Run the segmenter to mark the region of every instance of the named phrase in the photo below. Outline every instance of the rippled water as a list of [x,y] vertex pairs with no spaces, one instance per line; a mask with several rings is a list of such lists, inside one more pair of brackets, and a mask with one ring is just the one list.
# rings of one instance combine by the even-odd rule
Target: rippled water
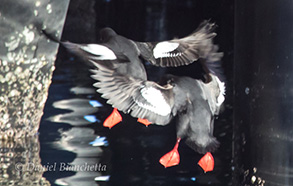
[[[224,111],[215,122],[215,135],[222,145],[214,154],[216,169],[212,172],[204,173],[197,163],[201,156],[182,143],[179,148],[181,159],[180,165],[165,169],[158,161],[160,157],[173,148],[176,138],[174,124],[163,127],[153,125],[146,127],[127,115],[123,115],[123,122],[109,130],[101,125],[112,109],[95,91],[92,86],[93,81],[89,76],[88,67],[73,59],[68,61],[58,59],[49,92],[40,126],[39,134],[35,134],[41,117],[55,58],[56,46],[46,40],[40,46],[36,45],[37,32],[28,16],[43,18],[49,17],[61,23],[48,26],[45,20],[42,28],[61,29],[64,20],[56,19],[57,13],[66,13],[55,8],[63,8],[58,5],[69,1],[56,1],[57,3],[44,4],[40,0],[32,4],[33,10],[27,15],[28,8],[10,15],[21,23],[20,32],[10,32],[13,19],[6,19],[5,13],[12,9],[2,5],[0,16],[1,30],[10,34],[3,34],[1,55],[6,57],[0,60],[0,80],[1,88],[0,107],[1,138],[6,139],[10,136],[25,137],[25,132],[30,131],[29,138],[0,141],[0,185],[103,185],[210,185],[222,186],[233,185],[231,180],[240,185],[292,185],[292,136],[290,100],[291,90],[289,85],[292,80],[289,72],[292,66],[289,62],[291,49],[287,43],[292,30],[289,23],[292,13],[286,3],[281,4],[271,1],[267,3],[235,1],[236,10],[234,12],[234,1],[193,1],[189,0],[171,1],[136,1],[132,0],[118,1],[75,1],[68,12],[63,34],[67,40],[79,42],[95,41],[96,31],[101,27],[107,25],[113,27],[118,33],[136,40],[162,40],[187,34],[203,19],[210,19],[218,24],[216,40],[224,54],[223,64],[228,81],[227,98]],[[194,73],[193,64],[180,70],[169,70],[180,75],[190,75]],[[148,72],[156,74],[148,76],[153,80],[164,71],[148,66]],[[11,7],[19,5],[13,1],[5,0]],[[17,116],[10,123],[8,112]],[[255,75],[256,80],[249,82],[251,74]],[[43,52],[51,55],[49,59],[44,58]],[[252,43],[251,38],[264,38]],[[234,80],[235,95],[231,94]],[[235,101],[232,113],[231,98]],[[281,82],[271,81],[271,76]],[[21,117],[20,113],[26,113],[27,117]],[[234,131],[232,136],[232,122],[234,122]],[[246,65],[248,61],[257,65]],[[251,7],[256,9],[251,15]],[[237,64],[233,64],[234,54]],[[11,131],[11,126],[19,129]],[[8,60],[17,62],[8,64]],[[15,108],[23,108],[21,112]],[[262,11],[265,9],[276,12]],[[268,53],[274,57],[268,58]],[[36,121],[32,126],[31,120]],[[20,50],[14,51],[19,46]]]
[[[102,123],[112,110],[96,92],[87,66],[71,57],[65,60],[57,59],[51,85],[49,86],[55,58],[56,45],[49,42],[43,37],[44,47],[35,45],[37,32],[32,23],[27,26],[20,26],[22,34],[10,35],[4,44],[8,51],[1,50],[11,60],[22,62],[8,65],[5,60],[0,61],[1,72],[12,71],[9,75],[0,74],[1,90],[5,98],[0,97],[0,108],[7,108],[5,100],[24,107],[23,112],[29,116],[16,118],[29,124],[33,119],[37,127],[41,118],[43,105],[45,107],[38,134],[35,134],[38,128],[9,132],[12,137],[15,133],[20,136],[23,131],[32,131],[31,137],[23,139],[6,141],[0,141],[0,185],[76,185],[80,186],[101,185],[226,185],[231,185],[232,120],[231,107],[228,107],[215,123],[215,135],[221,143],[221,147],[213,154],[215,159],[215,171],[206,173],[196,164],[202,155],[196,153],[182,143],[179,148],[181,159],[180,165],[165,169],[159,162],[160,157],[171,150],[175,143],[176,138],[174,122],[165,127],[153,125],[146,127],[127,115],[123,115],[123,122],[110,129],[102,127]],[[129,2],[125,4],[116,1],[112,4],[108,1],[87,1],[90,8],[72,3],[68,14],[63,34],[73,41],[76,35],[86,40],[95,41],[95,26],[99,27],[106,23],[112,25],[122,36],[126,33],[134,39],[149,40],[160,40],[188,34],[202,18],[197,16],[207,11],[204,7],[190,1],[182,3],[168,4],[166,0],[159,4],[149,0],[148,4]],[[48,28],[55,30],[59,28],[55,35],[59,36],[63,23],[63,19],[56,18],[59,13],[63,15],[67,11],[57,11],[60,6],[54,3],[44,4],[39,0],[32,4],[33,9],[26,15],[24,11],[11,15],[22,24],[29,20],[27,16],[44,18],[49,17],[61,23],[48,26],[44,21],[43,29]],[[7,118],[2,109],[0,122],[5,123],[1,130],[11,129],[11,124],[16,125],[24,124],[15,122],[8,123]],[[164,71],[148,65],[149,78],[153,80]],[[186,14],[183,22],[174,18],[174,12]],[[19,54],[24,54],[23,51],[30,51],[30,56],[20,55],[14,52],[18,44],[22,49]],[[194,74],[193,67],[189,66],[182,71],[186,75]],[[49,67],[43,56],[44,52],[51,55]],[[7,18],[3,28],[9,28],[14,25]],[[81,23],[84,15],[82,11],[87,12],[85,25],[75,23]],[[34,64],[30,69],[22,65],[27,62]],[[19,115],[19,111],[14,111],[15,107],[11,106],[9,111]],[[27,75],[30,79],[21,83],[23,75]],[[23,98],[34,99],[35,106]],[[16,35],[22,39],[25,47],[19,44],[19,39]],[[30,61],[23,61],[21,56],[31,59]],[[191,8],[197,7],[202,11],[195,11]],[[48,87],[49,91],[47,102],[45,103]],[[60,49],[59,57],[65,54]],[[37,56],[40,60],[34,60],[38,53],[42,54]],[[13,5],[18,5],[13,2],[6,1]],[[39,115],[35,119],[30,115]],[[16,94],[21,99],[15,100]],[[2,11],[0,17],[4,18]],[[45,82],[46,86],[40,84]],[[134,19],[133,14],[137,15]]]
[[[231,180],[231,124],[229,121],[230,114],[225,114],[216,121],[215,126],[215,134],[221,143],[219,150],[214,153],[215,163],[215,171],[206,173],[196,164],[202,155],[196,153],[182,143],[179,148],[181,159],[180,165],[169,168],[164,168],[159,162],[160,157],[171,150],[174,146],[176,137],[174,123],[164,127],[153,125],[146,127],[127,115],[123,115],[123,121],[111,129],[102,127],[102,122],[112,112],[112,107],[106,104],[104,99],[103,101],[92,86],[93,81],[89,76],[88,67],[83,65],[82,62],[74,60],[72,61],[57,61],[56,69],[53,76],[52,84],[49,91],[49,96],[46,105],[43,119],[40,126],[40,140],[41,150],[40,154],[42,165],[47,166],[52,165],[52,170],[47,170],[43,176],[53,185],[156,185],[229,185]],[[156,73],[162,73],[159,71],[153,71]],[[230,112],[228,108],[226,112]]]

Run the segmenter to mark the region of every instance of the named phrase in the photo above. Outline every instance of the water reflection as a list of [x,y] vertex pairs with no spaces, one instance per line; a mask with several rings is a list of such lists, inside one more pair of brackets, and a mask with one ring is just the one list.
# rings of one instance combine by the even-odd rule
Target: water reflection
[[[52,175],[46,175],[49,180],[50,177],[51,184],[60,185],[139,185],[223,185],[231,185],[230,181],[231,177],[230,157],[231,149],[230,143],[226,143],[223,141],[229,141],[231,136],[231,127],[229,123],[231,114],[227,107],[226,116],[222,115],[215,123],[215,134],[221,143],[221,146],[214,155],[215,161],[215,170],[210,173],[204,173],[197,163],[201,156],[184,145],[180,147],[181,162],[180,165],[166,169],[159,162],[160,157],[169,151],[175,143],[176,135],[174,123],[164,127],[152,125],[147,128],[128,115],[123,115],[123,121],[110,130],[102,126],[102,122],[112,110],[111,106],[107,105],[96,93],[91,84],[87,85],[83,89],[81,86],[72,88],[67,84],[71,78],[69,74],[63,74],[58,77],[58,82],[52,84],[51,89],[55,91],[49,97],[50,107],[54,107],[49,114],[50,123],[46,123],[47,128],[49,125],[57,127],[53,132],[56,137],[52,140],[44,142],[51,144],[51,155],[57,156],[51,161],[61,163],[66,162],[66,167],[71,167],[65,172],[57,171]],[[95,171],[81,171],[73,168],[87,165],[93,165]],[[80,74],[70,73],[79,76],[80,82],[91,82],[88,75],[80,76]],[[59,92],[60,82],[65,86],[69,93]],[[61,151],[71,152],[71,155],[61,153]],[[43,162],[48,161],[44,155]],[[75,65],[69,68],[76,69]],[[80,83],[74,81],[74,85]],[[54,100],[50,101],[53,96]]]
[[105,172],[107,169],[107,164],[105,164],[100,161],[100,157],[102,156],[103,150],[100,146],[92,146],[91,143],[93,141],[98,137],[94,134],[94,130],[89,128],[83,127],[74,127],[66,131],[62,131],[61,137],[60,141],[55,142],[55,146],[64,150],[70,151],[75,153],[76,157],[67,167],[69,172],[70,171],[76,172],[76,174],[72,176],[64,178],[58,179],[55,183],[61,183],[72,186],[79,185],[96,185],[95,178],[101,175],[101,172]]
[[88,124],[92,123],[92,121],[87,120],[85,116],[87,116],[94,113],[98,111],[98,108],[90,106],[90,100],[86,99],[78,98],[74,98],[72,99],[57,101],[53,103],[53,107],[57,109],[69,110],[72,112],[61,114],[56,115],[49,118],[47,119],[53,122],[63,123],[67,123],[73,126],[87,125]]
[[25,185],[29,186],[33,185],[37,186],[40,185],[44,186],[48,186],[51,184],[43,177],[43,173],[47,170],[41,163],[40,154],[39,156],[40,149],[40,145],[39,141],[38,136],[32,137],[14,140],[0,141],[0,185]]
[[[103,156],[110,153],[104,148],[109,145],[107,139],[101,132],[96,133],[96,129],[95,125],[100,124],[100,119],[98,119],[96,114],[103,105],[99,101],[91,99],[96,91],[92,88],[74,87],[70,89],[70,94],[74,98],[60,100],[52,102],[52,107],[56,110],[58,110],[57,114],[49,117],[45,119],[51,123],[60,123],[57,131],[60,137],[57,138],[52,141],[47,141],[51,147],[54,155],[58,156],[58,151],[68,151],[75,155],[71,161],[66,157],[61,158],[54,173],[55,174],[62,173],[61,178],[58,178],[53,181],[55,185],[71,185],[69,186],[82,185],[88,186],[97,185],[95,178],[101,178],[102,174],[106,174],[110,166],[107,160],[105,162]],[[71,126],[63,128],[65,124],[69,124]]]
[[[74,60],[70,63],[62,59],[57,65],[55,76],[59,80],[53,81],[50,95],[53,100],[49,106],[54,105],[54,109],[46,113],[50,115],[51,126],[57,128],[52,133],[59,129],[59,133],[51,143],[54,147],[52,154],[63,161],[69,160],[69,165],[81,165],[86,162],[96,163],[107,166],[107,171],[85,172],[71,171],[69,175],[60,178],[61,174],[51,176],[52,184],[63,185],[95,185],[93,181],[97,181],[96,185],[172,185],[221,185],[226,186],[230,185],[231,173],[231,129],[231,112],[222,117],[227,119],[215,122],[215,135],[222,145],[214,155],[215,161],[215,171],[205,174],[197,164],[201,156],[184,145],[180,146],[181,164],[175,167],[165,169],[159,162],[160,157],[172,149],[176,138],[175,126],[171,124],[165,127],[153,126],[146,127],[136,122],[136,119],[123,115],[123,121],[110,130],[103,128],[101,123],[113,109],[106,105],[104,100],[96,103],[92,98],[100,96],[92,88],[92,82],[87,66]],[[78,4],[78,8],[73,8],[68,20],[73,26],[68,26],[68,33],[64,32],[64,40],[87,41],[95,42],[96,34],[87,34],[93,32],[93,29],[84,29],[88,26],[83,24],[91,22],[98,27],[106,25],[117,29],[121,34],[137,40],[158,40],[170,37],[188,34],[194,27],[195,23],[201,21],[203,14],[214,7],[205,7],[198,3],[192,3],[188,1],[174,3],[147,1],[143,3],[138,1],[111,1],[110,6],[105,6],[105,1],[95,1],[95,10],[90,6],[85,9],[89,16],[94,11],[97,17],[91,15],[82,21],[77,21],[82,19],[78,11],[82,7],[87,7],[84,2]],[[159,78],[162,70],[147,66],[150,78]],[[189,66],[181,71],[183,75],[194,75],[193,67]],[[186,13],[185,17],[175,15],[176,12]],[[62,149],[72,153],[71,155],[60,152]],[[115,17],[121,17],[121,19],[111,19]],[[211,17],[205,14],[206,19]],[[103,18],[110,20],[104,22]],[[76,25],[76,21],[82,24]],[[70,94],[64,90],[70,90]],[[174,20],[172,17],[180,18]]]

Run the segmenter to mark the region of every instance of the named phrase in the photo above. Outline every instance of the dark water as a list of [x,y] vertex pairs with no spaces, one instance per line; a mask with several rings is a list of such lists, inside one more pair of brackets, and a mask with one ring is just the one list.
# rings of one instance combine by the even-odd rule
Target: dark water
[[[112,110],[99,95],[91,85],[95,82],[90,78],[89,67],[60,48],[46,106],[40,128],[41,161],[42,165],[53,165],[53,169],[44,173],[44,177],[53,185],[177,185],[219,185],[224,186],[231,185],[233,167],[231,162],[232,152],[232,111],[231,100],[227,99],[224,111],[215,122],[215,135],[221,144],[220,148],[213,154],[215,159],[215,171],[206,173],[196,164],[202,156],[195,152],[182,143],[179,148],[181,159],[180,165],[165,169],[159,162],[160,157],[171,150],[174,146],[176,137],[174,124],[163,127],[153,125],[146,127],[127,115],[123,115],[123,121],[111,129],[102,127],[102,123]],[[202,20],[210,18],[219,25],[216,41],[224,52],[227,63],[223,63],[229,82],[232,76],[229,64],[233,61],[231,52],[233,33],[227,31],[231,30],[233,20],[229,16],[233,11],[233,4],[223,1],[219,2],[211,1],[91,1],[84,3],[76,0],[71,1],[62,39],[81,43],[95,42],[97,35],[93,30],[106,26],[111,26],[120,34],[135,40],[145,41],[170,39],[176,36],[182,37],[193,31]],[[154,67],[148,67],[150,79],[156,79],[166,71],[178,74],[194,76],[194,70],[198,66],[194,64],[186,68],[162,70]],[[94,108],[90,103],[99,104]],[[228,83],[228,96],[230,92]],[[77,20],[81,24],[76,24]]]
[[[164,168],[159,162],[160,157],[172,149],[175,143],[176,138],[174,125],[172,123],[166,127],[154,126],[146,127],[127,115],[123,115],[123,121],[111,129],[102,127],[102,122],[105,118],[113,110],[95,92],[91,85],[92,81],[86,68],[82,67],[82,63],[77,61],[65,61],[55,71],[43,119],[40,130],[40,138],[41,150],[40,154],[43,165],[56,165],[54,170],[45,172],[44,177],[54,185],[96,185],[95,179],[102,179],[106,176],[110,176],[109,181],[99,181],[98,184],[109,185],[224,185],[229,185],[231,180],[231,123],[229,123],[229,109],[226,112],[228,113],[217,119],[215,125],[215,135],[221,143],[219,150],[214,153],[215,163],[215,170],[205,174],[197,164],[202,155],[198,154],[194,152],[182,143],[179,149],[181,157],[181,161],[180,165],[169,168]],[[91,100],[96,100],[103,106],[93,107],[90,105]],[[90,165],[96,166],[93,171],[84,169],[81,165],[85,166]],[[70,167],[70,164],[78,170],[64,170],[64,167]],[[89,144],[96,139],[100,139],[96,146]]]
[[[215,41],[225,54],[222,61],[227,88],[225,108],[215,122],[214,134],[221,144],[220,148],[213,153],[215,160],[215,168],[213,172],[204,173],[197,163],[201,156],[182,143],[179,148],[181,162],[178,166],[166,168],[159,164],[160,157],[173,148],[176,139],[174,122],[164,127],[153,125],[146,127],[127,115],[123,115],[123,121],[111,129],[103,128],[102,123],[112,110],[95,91],[87,66],[60,47],[46,105],[40,126],[39,134],[26,139],[0,140],[0,185],[85,185],[127,185],[220,185],[268,186],[293,185],[292,132],[293,69],[292,24],[293,17],[291,0],[278,1],[272,0],[246,1],[234,0],[115,0],[71,0],[63,32],[62,39],[78,43],[93,43],[97,41],[99,28],[110,26],[120,34],[137,41],[147,41],[162,40],[185,36],[193,31],[202,20],[209,19],[218,25]],[[43,4],[39,1],[27,1],[34,7],[40,6],[44,11],[31,12],[29,8],[12,16],[19,20],[21,25],[40,17],[47,16],[47,12],[52,15],[51,19],[64,12],[54,8],[58,2],[54,6]],[[165,72],[194,77],[198,76],[198,63],[184,67],[163,69],[147,66],[149,80],[157,80]],[[2,71],[15,70],[14,76],[4,76],[8,85],[17,80],[16,75],[30,74],[11,63],[16,69],[8,67],[6,62],[0,61]],[[4,17],[8,7],[4,6],[5,11],[1,10],[0,16],[4,22],[4,32],[9,31],[10,26],[17,26]],[[27,128],[16,133],[10,132],[11,122],[4,126],[2,122],[1,131],[12,135],[34,131]],[[32,84],[22,84],[24,88],[34,88],[46,92],[36,81],[31,81]],[[17,37],[3,34],[10,42],[4,42],[4,48],[12,46]],[[27,108],[29,114],[41,116],[42,109]],[[39,118],[22,117],[17,113],[18,119],[33,120],[39,122]],[[42,47],[38,46],[47,53],[56,47]],[[14,97],[12,111],[17,108]],[[1,120],[7,122],[8,115],[4,115]],[[11,5],[18,7],[17,3],[5,1]],[[18,26],[26,31],[32,27]],[[2,85],[2,91],[11,91]],[[2,111],[5,103],[1,97]],[[38,74],[38,81],[45,76]],[[33,95],[34,103],[40,103]],[[38,92],[40,97],[47,94]],[[62,24],[53,24],[52,29],[57,26]],[[37,67],[33,72],[40,72]],[[27,106],[20,101],[20,106]],[[15,84],[11,88],[20,87]],[[25,32],[29,37],[31,32]],[[50,72],[45,67],[44,72]],[[21,130],[24,126],[20,122]],[[33,19],[28,18],[29,13]],[[22,42],[26,42],[25,36]],[[52,45],[46,41],[46,45]],[[40,65],[44,63],[34,63]]]
[[[218,119],[215,124],[215,135],[222,144],[218,151],[214,152],[215,162],[215,170],[205,174],[197,164],[197,162],[202,156],[194,152],[182,143],[179,149],[181,157],[181,164],[175,167],[165,168],[159,164],[160,157],[172,149],[176,139],[174,126],[172,123],[166,127],[154,126],[146,127],[127,115],[123,115],[123,121],[111,129],[102,127],[102,122],[105,118],[113,110],[110,106],[105,104],[105,101],[100,98],[90,84],[91,80],[86,68],[82,69],[78,64],[74,65],[67,65],[73,63],[82,63],[75,61],[66,61],[55,71],[45,112],[44,118],[49,118],[42,121],[40,130],[41,154],[42,165],[56,165],[55,171],[47,171],[44,175],[52,184],[61,185],[65,183],[69,185],[96,185],[94,179],[100,176],[110,176],[110,180],[102,183],[105,185],[194,185],[195,183],[199,185],[229,185],[231,177],[231,125],[225,117],[229,117],[229,114]],[[61,169],[64,164],[68,166],[78,167],[78,165],[97,165],[100,169],[96,168],[95,171],[70,171]],[[88,103],[92,100],[98,100],[103,106],[94,108]],[[94,146],[89,143],[96,139],[100,139],[98,145]],[[90,118],[88,122],[85,118]]]
[[[40,130],[41,158],[43,165],[56,165],[55,171],[47,171],[44,175],[52,184],[63,185],[60,183],[66,183],[70,185],[96,185],[94,178],[101,176],[110,176],[110,180],[102,184],[107,185],[194,185],[195,183],[199,185],[229,185],[231,177],[231,125],[224,115],[217,120],[215,124],[215,135],[222,144],[219,150],[214,153],[215,161],[215,171],[205,174],[197,164],[197,162],[202,156],[194,152],[182,143],[179,149],[181,157],[181,162],[179,166],[168,168],[164,168],[158,161],[160,157],[172,149],[176,138],[174,125],[172,123],[166,127],[154,126],[146,127],[127,115],[123,115],[123,121],[111,129],[102,127],[102,122],[105,118],[113,110],[95,92],[91,85],[86,85],[93,81],[89,77],[87,71],[81,70],[82,73],[76,71],[80,69],[77,65],[62,65],[55,71],[45,112],[44,118],[49,118],[42,121]],[[96,165],[102,167],[93,171],[69,171],[61,169],[64,164],[69,164],[78,167],[78,165]],[[101,107],[92,107],[89,102],[92,100],[98,100],[102,105]],[[96,139],[101,139],[96,147],[89,143]],[[63,64],[80,63],[76,61],[68,61]],[[89,118],[90,121],[86,121],[85,116]],[[230,117],[228,113],[226,117]]]

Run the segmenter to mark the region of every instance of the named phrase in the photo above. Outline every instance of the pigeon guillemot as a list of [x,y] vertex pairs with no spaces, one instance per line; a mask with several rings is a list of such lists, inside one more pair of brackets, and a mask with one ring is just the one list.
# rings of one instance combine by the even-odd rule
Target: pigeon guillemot
[[168,74],[163,77],[163,84],[159,84],[154,82],[131,77],[131,75],[120,74],[115,68],[112,69],[103,65],[104,63],[91,62],[97,67],[93,71],[92,79],[93,78],[99,81],[93,85],[97,88],[97,92],[101,93],[103,98],[108,99],[108,103],[119,110],[129,114],[134,117],[139,118],[144,118],[153,123],[160,125],[167,125],[173,117],[177,115],[176,129],[178,140],[173,150],[161,158],[160,162],[166,167],[179,164],[179,154],[177,150],[180,140],[184,139],[187,145],[196,151],[202,154],[212,152],[218,147],[219,143],[213,135],[214,116],[218,114],[221,106],[224,100],[225,88],[224,84],[214,74],[209,74],[211,81],[208,83],[188,77],[180,77]]
[[[87,61],[92,61],[99,62],[104,61],[104,65],[110,68],[115,68],[118,73],[122,75],[131,75],[132,78],[138,78],[142,80],[147,80],[146,71],[140,57],[141,57],[148,61],[153,65],[165,67],[187,65],[199,59],[204,59],[208,57],[213,58],[209,61],[217,61],[222,57],[222,53],[217,52],[217,46],[213,44],[213,39],[217,34],[214,32],[215,24],[208,21],[203,21],[196,30],[190,35],[180,39],[175,39],[167,41],[155,42],[136,42],[119,35],[113,30],[110,28],[105,28],[100,31],[100,39],[101,43],[97,44],[76,44],[68,41],[64,42],[57,41],[67,48],[71,52],[83,58]],[[110,128],[123,120],[116,108],[114,109],[111,115],[105,120],[104,125]],[[208,75],[211,69],[206,66],[210,64],[201,61],[201,64]],[[139,120],[146,125],[150,123],[141,119]],[[214,65],[211,62],[210,65]]]
[[[98,44],[76,44],[69,42],[61,42],[67,49],[91,62],[97,68],[91,71],[94,73],[93,78],[99,81],[93,85],[98,88],[97,92],[101,93],[103,98],[108,99],[107,103],[111,104],[115,108],[110,119],[116,122],[111,121],[109,127],[111,127],[122,119],[117,109],[138,118],[143,118],[158,125],[167,125],[174,116],[178,116],[177,127],[176,125],[178,139],[174,149],[161,158],[160,162],[166,167],[179,164],[179,154],[177,150],[180,140],[184,139],[187,145],[199,153],[208,153],[214,150],[218,147],[219,143],[213,135],[214,116],[219,113],[219,109],[224,100],[224,84],[219,80],[217,76],[213,75],[210,67],[222,57],[222,53],[217,52],[218,48],[213,44],[212,39],[216,35],[213,31],[215,25],[208,22],[204,21],[195,32],[188,36],[180,39],[174,39],[169,41],[155,42],[136,42],[116,34],[111,28],[102,29],[100,33],[102,43]],[[161,84],[147,80],[146,71],[139,57],[142,57],[154,65],[161,66],[174,66],[187,65],[199,59],[203,59],[201,63],[206,73],[208,81],[205,82],[187,77],[180,77],[171,75],[167,75],[163,78],[165,83]]]
[[[155,42],[137,42],[119,35],[111,28],[103,28],[100,32],[100,37],[101,43],[97,44],[77,44],[69,42],[61,42],[68,50],[87,60],[98,61],[106,61],[104,60],[116,61],[119,65],[119,69],[116,69],[122,74],[130,74],[134,77],[146,80],[147,78],[144,67],[139,57],[143,58],[147,61],[154,65],[164,67],[175,67],[185,65],[192,63],[200,58],[205,58],[209,55],[210,56],[215,47],[212,40],[217,34],[214,32],[215,24],[208,21],[203,21],[193,33],[180,39],[175,39],[167,41]],[[221,53],[214,53],[216,58],[220,58]],[[205,62],[201,65],[205,66]],[[209,68],[203,68],[206,70]],[[110,65],[115,63],[111,63]]]

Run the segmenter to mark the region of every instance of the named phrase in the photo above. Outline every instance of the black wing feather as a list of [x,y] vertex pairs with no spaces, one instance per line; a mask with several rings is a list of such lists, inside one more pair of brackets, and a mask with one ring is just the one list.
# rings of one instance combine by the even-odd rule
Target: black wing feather
[[162,104],[163,103],[158,103],[155,105],[148,100],[142,95],[141,90],[145,88],[152,88],[158,90],[158,94],[163,95],[164,99],[171,109],[173,105],[172,99],[172,88],[163,87],[153,82],[133,78],[129,76],[125,75],[118,74],[116,70],[108,68],[104,66],[99,63],[91,61],[98,68],[92,71],[93,73],[92,78],[99,81],[93,85],[98,88],[97,92],[101,93],[103,98],[108,99],[107,103],[111,104],[112,106],[125,113],[128,113],[134,117],[139,118],[143,118],[147,119],[151,122],[160,125],[165,125],[169,123],[172,118],[172,112],[165,115],[160,114],[162,113],[157,113],[153,110],[147,108],[153,108]]

